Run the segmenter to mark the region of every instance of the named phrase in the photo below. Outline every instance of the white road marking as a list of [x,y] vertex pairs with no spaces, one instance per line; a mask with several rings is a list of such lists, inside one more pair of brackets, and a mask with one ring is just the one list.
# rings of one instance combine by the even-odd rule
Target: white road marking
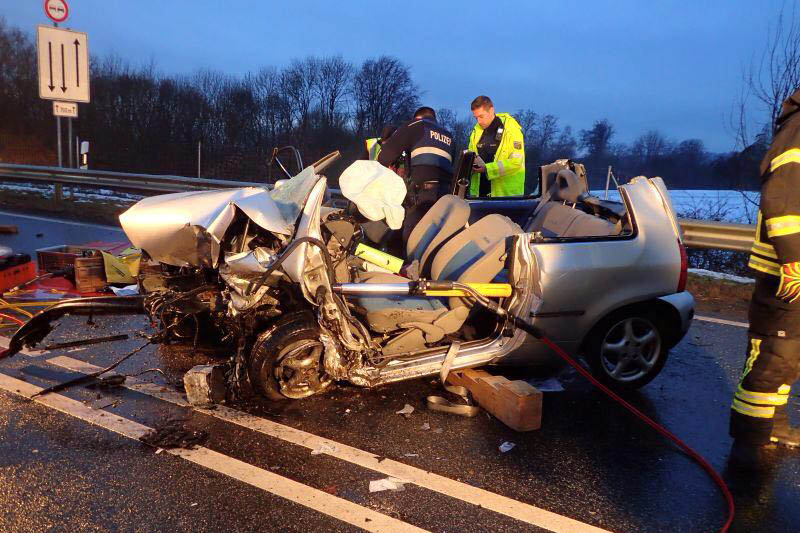
[[[193,449],[172,449],[164,451],[257,488],[368,531],[377,533],[410,532],[425,532],[425,530],[330,494],[249,464],[204,447]],[[32,399],[37,403],[134,440],[147,433],[151,428],[109,412],[93,409],[76,400],[54,393]],[[0,373],[0,389],[28,398],[42,389],[36,386]]]
[[[328,455],[389,476],[408,481],[419,486],[439,493],[551,531],[555,533],[610,533],[603,529],[482,489],[396,461],[386,458],[331,440],[218,404],[214,410],[194,409],[199,412],[287,442],[314,450],[319,450]],[[126,388],[181,406],[189,406],[183,394],[134,378],[127,378],[125,384]],[[60,356],[46,360],[50,364],[78,372],[89,373],[99,370],[97,366],[64,356]]]
[[15,217],[25,218],[33,220],[80,226],[105,229],[119,232],[123,232],[122,228],[107,225],[79,222],[70,220],[53,218],[33,215],[22,214],[3,211],[0,211],[0,215]]
[[727,325],[745,328],[749,328],[749,324],[745,322],[734,321],[712,317],[694,315],[694,319],[697,320]]
[[[44,350],[29,350],[24,348],[19,351],[20,354],[25,355],[29,357],[38,357],[44,354]],[[0,336],[0,348],[7,349],[9,346],[9,339],[5,337]]]

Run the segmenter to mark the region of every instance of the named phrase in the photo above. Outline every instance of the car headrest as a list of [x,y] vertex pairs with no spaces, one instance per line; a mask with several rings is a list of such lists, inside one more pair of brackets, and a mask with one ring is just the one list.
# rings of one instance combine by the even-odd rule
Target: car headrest
[[586,187],[583,182],[575,173],[568,169],[561,169],[556,176],[556,186],[553,192],[553,199],[567,202],[568,203],[576,203],[580,200],[582,196],[588,194]]

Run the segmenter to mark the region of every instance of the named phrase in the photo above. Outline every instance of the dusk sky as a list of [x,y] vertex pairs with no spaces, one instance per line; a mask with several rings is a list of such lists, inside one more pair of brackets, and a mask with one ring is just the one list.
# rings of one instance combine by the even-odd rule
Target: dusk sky
[[[491,96],[499,112],[525,108],[554,115],[576,132],[600,118],[608,118],[617,129],[616,141],[629,142],[644,131],[657,128],[674,140],[701,138],[711,152],[732,150],[734,141],[724,122],[741,87],[742,66],[763,50],[768,28],[780,9],[781,1],[734,0],[697,2],[586,1],[530,2],[525,1],[455,2],[414,1],[394,2],[359,1],[327,2],[164,1],[68,0],[71,15],[63,27],[87,32],[92,56],[114,53],[136,65],[153,60],[161,73],[190,73],[202,67],[238,75],[269,65],[282,66],[295,56],[340,54],[354,62],[384,54],[396,56],[411,67],[413,78],[423,91],[423,103],[436,107],[450,107],[466,117],[471,99],[480,93]],[[34,33],[36,24],[48,24],[40,0],[1,0],[0,13],[9,24]],[[753,104],[753,119],[763,119]]]

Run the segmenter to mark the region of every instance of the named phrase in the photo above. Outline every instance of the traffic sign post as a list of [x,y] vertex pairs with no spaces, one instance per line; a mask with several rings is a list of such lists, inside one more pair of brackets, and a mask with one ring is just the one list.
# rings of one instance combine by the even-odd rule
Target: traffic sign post
[[65,0],[44,0],[44,10],[46,15],[55,23],[59,23],[64,21],[67,19],[69,12],[68,6]]
[[65,102],[53,101],[53,115],[59,117],[63,117],[78,118],[78,107],[77,103],[73,102]]
[[66,0],[44,0],[44,12],[53,22],[55,27],[37,25],[37,47],[39,94],[40,98],[54,100],[53,111],[56,118],[58,161],[58,165],[62,167],[62,155],[61,116],[68,117],[69,152],[70,168],[72,164],[72,119],[78,116],[77,102],[89,103],[90,99],[89,83],[88,39],[86,33],[56,28],[59,23],[65,21],[70,13]]
[[88,59],[88,41],[86,33],[78,32],[39,25],[37,29],[37,38],[39,85],[39,97],[45,99],[79,102],[90,102]]

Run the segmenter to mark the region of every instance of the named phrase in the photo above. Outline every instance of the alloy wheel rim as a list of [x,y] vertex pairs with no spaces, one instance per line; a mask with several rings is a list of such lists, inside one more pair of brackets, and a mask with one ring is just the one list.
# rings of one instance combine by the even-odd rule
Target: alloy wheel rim
[[661,340],[660,335],[652,322],[640,317],[629,317],[620,321],[608,330],[601,344],[600,351],[600,360],[604,370],[611,379],[621,382],[629,382],[642,378],[656,365],[661,354]]

